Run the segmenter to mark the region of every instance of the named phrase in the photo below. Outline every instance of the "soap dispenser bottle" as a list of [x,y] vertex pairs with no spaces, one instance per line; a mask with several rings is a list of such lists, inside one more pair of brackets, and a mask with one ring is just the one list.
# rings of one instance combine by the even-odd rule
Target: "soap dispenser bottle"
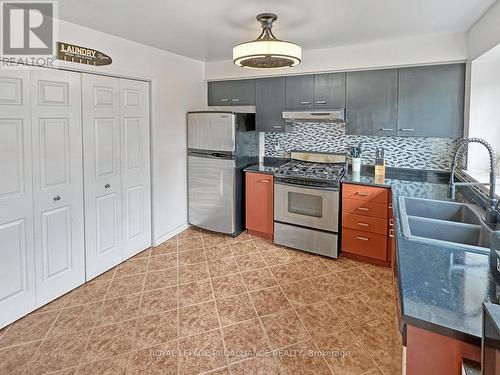
[[385,175],[385,165],[384,154],[384,150],[382,147],[378,147],[377,149],[376,147],[375,167],[375,175]]

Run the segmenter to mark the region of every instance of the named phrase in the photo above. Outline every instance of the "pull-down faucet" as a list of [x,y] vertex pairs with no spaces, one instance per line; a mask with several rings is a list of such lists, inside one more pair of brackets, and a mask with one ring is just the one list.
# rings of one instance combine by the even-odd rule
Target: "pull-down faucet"
[[[484,140],[479,138],[471,138],[467,139],[464,139],[455,152],[452,165],[449,187],[449,197],[455,200],[456,186],[489,185],[489,197],[484,221],[488,224],[495,224],[500,223],[500,218],[498,212],[500,201],[496,197],[495,193],[496,181],[496,161],[495,152],[490,144]],[[478,143],[484,146],[487,150],[489,154],[490,164],[490,183],[468,182],[455,182],[454,178],[457,161],[463,150],[470,143]]]

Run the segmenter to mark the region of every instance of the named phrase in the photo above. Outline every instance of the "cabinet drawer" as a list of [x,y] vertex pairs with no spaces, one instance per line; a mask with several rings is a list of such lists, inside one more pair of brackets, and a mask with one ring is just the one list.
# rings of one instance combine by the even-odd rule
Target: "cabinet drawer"
[[343,228],[342,235],[342,251],[381,260],[387,260],[387,237],[384,235],[367,232],[345,228]]
[[383,203],[377,203],[366,201],[354,199],[343,199],[343,212],[366,216],[382,218],[387,220],[388,210],[387,205]]
[[343,213],[343,221],[342,223],[343,227],[375,233],[383,234],[383,235],[387,234],[387,219],[359,215],[355,214]]
[[383,203],[387,204],[388,200],[388,189],[375,187],[366,186],[351,184],[343,184],[343,198],[348,198],[374,202]]

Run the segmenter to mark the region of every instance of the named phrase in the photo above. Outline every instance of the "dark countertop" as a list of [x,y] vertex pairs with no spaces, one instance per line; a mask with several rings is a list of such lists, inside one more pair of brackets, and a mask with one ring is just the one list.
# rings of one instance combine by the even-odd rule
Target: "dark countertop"
[[248,167],[244,169],[244,172],[258,173],[269,174],[274,174],[274,172],[280,167],[274,166],[270,166],[266,164],[262,163],[260,163]]
[[449,179],[449,172],[442,171],[422,170],[403,168],[398,168],[386,167],[386,172],[383,178],[375,175],[373,166],[363,165],[360,172],[353,172],[350,167],[344,178],[343,182],[347,183],[390,188],[401,181],[423,182],[442,183],[447,183]]
[[[500,288],[491,275],[489,269],[489,255],[452,247],[445,247],[406,239],[402,234],[398,205],[398,197],[403,196],[447,200],[448,185],[422,182],[392,181],[393,203],[395,217],[397,250],[396,259],[396,272],[398,276],[398,301],[402,323],[411,325],[477,345],[481,345],[482,327],[482,302],[499,303]],[[457,201],[468,201],[467,194],[458,190]]]
[[268,174],[272,174],[282,165],[288,162],[288,159],[279,158],[265,157],[262,163],[255,164],[248,167],[244,169],[244,172],[261,173]]

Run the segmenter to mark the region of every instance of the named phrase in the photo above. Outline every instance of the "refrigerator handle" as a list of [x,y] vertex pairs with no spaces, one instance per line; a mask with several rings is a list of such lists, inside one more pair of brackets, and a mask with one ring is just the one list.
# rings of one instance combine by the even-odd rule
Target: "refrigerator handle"
[[188,155],[192,156],[215,159],[222,159],[229,160],[234,159],[234,155],[230,153],[218,152],[208,151],[210,152],[205,152],[199,151],[189,150]]
[[220,196],[223,196],[224,194],[224,177],[223,173],[225,173],[221,170],[219,173],[219,192]]
[[223,153],[219,153],[215,152],[216,153],[212,153],[211,156],[215,158],[222,158],[227,159],[228,157],[228,155]]

